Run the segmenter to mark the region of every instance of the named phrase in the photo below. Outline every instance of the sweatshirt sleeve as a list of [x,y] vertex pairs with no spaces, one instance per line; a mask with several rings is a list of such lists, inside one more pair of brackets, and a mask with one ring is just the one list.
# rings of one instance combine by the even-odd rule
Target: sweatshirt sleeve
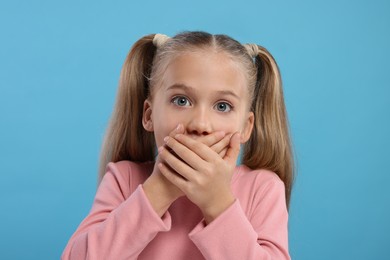
[[129,187],[130,177],[126,178],[121,174],[113,163],[107,165],[107,171],[97,191],[92,208],[89,214],[82,222],[69,241],[60,259],[135,259],[155,236],[159,232],[171,230],[171,218],[168,212],[161,218],[154,211],[144,192],[141,183],[137,186],[134,192],[130,196]]
[[273,259],[290,259],[288,251],[288,238],[287,229],[288,215],[286,207],[284,185],[280,180],[272,180],[254,199],[254,209],[249,219],[245,214],[238,199],[216,219],[207,226],[202,221],[188,235],[202,253],[206,259],[260,259],[264,260]]

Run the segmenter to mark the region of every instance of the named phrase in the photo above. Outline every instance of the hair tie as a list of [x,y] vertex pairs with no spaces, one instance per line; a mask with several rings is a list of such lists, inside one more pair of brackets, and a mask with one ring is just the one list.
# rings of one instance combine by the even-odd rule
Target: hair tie
[[258,45],[254,44],[245,44],[242,46],[244,46],[250,56],[250,57],[254,58],[259,54],[259,50]]
[[153,39],[153,44],[158,48],[165,44],[168,39],[170,39],[170,37],[164,34],[155,34],[155,35]]

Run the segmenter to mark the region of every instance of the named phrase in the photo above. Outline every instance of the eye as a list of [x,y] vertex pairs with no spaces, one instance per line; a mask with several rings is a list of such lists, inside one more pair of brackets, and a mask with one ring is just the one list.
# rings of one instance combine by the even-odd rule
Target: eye
[[178,106],[188,106],[192,104],[190,102],[186,97],[182,96],[177,96],[175,97],[170,101],[174,104]]
[[229,103],[225,102],[220,102],[216,104],[215,107],[216,110],[222,112],[230,112],[232,108],[232,107]]

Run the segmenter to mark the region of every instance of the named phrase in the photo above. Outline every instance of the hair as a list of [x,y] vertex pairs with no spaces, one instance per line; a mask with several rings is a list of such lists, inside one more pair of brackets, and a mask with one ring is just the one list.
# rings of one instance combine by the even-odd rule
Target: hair
[[226,54],[243,68],[247,78],[250,97],[250,110],[254,112],[255,117],[253,130],[249,139],[243,146],[242,163],[253,169],[267,169],[275,172],[284,183],[287,208],[289,205],[294,174],[294,164],[288,124],[287,114],[284,101],[282,85],[279,69],[273,57],[264,47],[257,45],[250,45],[257,48],[254,57],[249,54],[245,46],[228,36],[224,35],[214,35],[204,32],[183,32],[171,38],[157,48],[153,43],[155,34],[144,36],[135,43],[127,56],[121,71],[117,96],[115,105],[102,146],[98,183],[105,173],[107,163],[127,160],[139,162],[154,161],[156,152],[156,147],[154,135],[144,129],[142,122],[143,107],[144,101],[152,95],[152,90],[158,83],[166,68],[168,63],[183,52],[204,50],[209,51],[222,52]]

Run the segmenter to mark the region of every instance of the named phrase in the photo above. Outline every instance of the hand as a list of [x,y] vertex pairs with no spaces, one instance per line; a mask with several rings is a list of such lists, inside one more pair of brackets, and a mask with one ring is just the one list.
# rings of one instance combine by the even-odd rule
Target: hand
[[182,134],[178,134],[173,137],[169,136],[164,139],[167,145],[171,150],[170,151],[164,147],[159,147],[159,157],[163,160],[158,165],[161,172],[166,178],[176,186],[194,203],[199,207],[203,214],[208,224],[234,202],[234,197],[231,190],[231,180],[239,153],[240,147],[240,138],[239,133],[235,133],[231,138],[225,155],[222,159],[219,154],[203,143]]
[[[155,166],[151,175],[144,183],[143,188],[152,206],[160,217],[164,214],[170,205],[178,198],[185,195],[179,188],[163,176],[157,166],[161,161],[160,156],[158,156],[156,160]],[[212,147],[210,148],[221,156],[224,156],[227,150],[227,147],[230,141],[230,136],[225,134],[224,132],[218,132],[199,138],[199,142],[201,142],[207,146]],[[180,124],[168,135],[173,138],[176,134],[180,134],[184,133],[184,127]]]
[[[160,172],[157,166],[161,161],[159,155],[156,160],[152,174],[146,180],[142,185],[145,193],[154,209],[159,216],[162,217],[172,203],[178,198],[184,195],[182,191],[165,178]],[[184,133],[183,127],[178,127],[171,131],[170,136],[174,136],[180,133]]]

